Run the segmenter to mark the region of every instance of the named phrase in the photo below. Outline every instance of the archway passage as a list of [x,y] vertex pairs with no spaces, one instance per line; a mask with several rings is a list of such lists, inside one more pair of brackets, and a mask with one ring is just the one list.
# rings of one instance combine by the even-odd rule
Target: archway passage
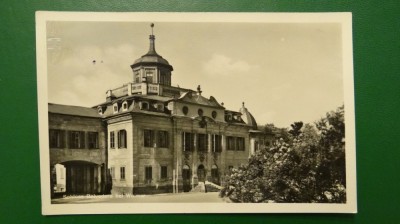
[[182,172],[183,186],[183,191],[185,192],[189,192],[191,189],[191,174],[190,167],[188,165],[184,165],[183,168]]
[[197,169],[198,181],[200,182],[204,182],[206,179],[206,174],[205,169],[203,165],[199,165]]
[[101,192],[101,167],[97,164],[81,161],[70,161],[62,163],[65,167],[66,171],[66,194],[96,194]]

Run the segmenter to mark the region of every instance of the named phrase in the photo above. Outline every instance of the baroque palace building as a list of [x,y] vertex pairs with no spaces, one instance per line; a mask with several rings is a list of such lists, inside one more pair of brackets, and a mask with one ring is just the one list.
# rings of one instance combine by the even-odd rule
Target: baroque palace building
[[[256,120],[244,105],[237,111],[227,109],[213,97],[203,97],[200,85],[194,90],[171,86],[171,80],[173,68],[168,61],[158,54],[155,49],[155,36],[151,34],[149,51],[131,64],[133,74],[132,82],[107,91],[105,102],[91,108],[49,104],[49,119],[50,157],[52,169],[52,182],[54,191],[70,194],[104,193],[121,194],[146,194],[168,192],[186,192],[208,184],[213,186],[223,185],[225,175],[229,174],[231,169],[246,163],[250,155],[256,151],[260,145],[270,144],[273,137],[258,132]],[[60,180],[61,175],[65,180]]]

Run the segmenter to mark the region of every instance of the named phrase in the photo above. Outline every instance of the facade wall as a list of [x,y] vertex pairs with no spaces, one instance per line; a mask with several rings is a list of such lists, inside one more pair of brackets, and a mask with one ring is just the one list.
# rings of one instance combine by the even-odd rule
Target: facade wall
[[[106,155],[105,128],[100,118],[91,118],[85,117],[56,114],[49,113],[49,129],[61,130],[64,131],[64,139],[65,143],[63,147],[59,148],[54,148],[50,147],[50,165],[52,166],[58,163],[62,163],[70,161],[84,161],[100,165],[105,164],[106,160]],[[87,146],[83,148],[71,148],[69,142],[68,131],[81,131],[85,132],[86,137],[85,142],[87,145],[87,132],[98,132],[98,144],[99,144],[97,149],[89,149]]]
[[[106,160],[107,156],[106,151],[106,129],[100,118],[96,118],[49,113],[49,141],[51,181],[53,192],[57,192],[71,194],[103,193],[106,191],[105,187],[107,183],[106,176]],[[77,147],[71,143],[71,132],[77,132],[81,133],[80,137],[81,145]],[[97,141],[89,141],[89,133],[97,133]],[[65,166],[65,173],[61,173],[56,167],[57,163]],[[58,184],[63,177],[63,191],[58,189]],[[55,135],[57,140],[58,144],[54,144]],[[96,142],[96,144],[91,143]]]
[[[141,114],[135,114],[133,117],[133,126],[134,130],[133,141],[135,142],[133,154],[134,162],[133,170],[135,174],[134,185],[135,183],[135,193],[149,193],[168,192],[172,192],[172,185],[174,165],[174,157],[175,153],[174,146],[174,137],[170,117],[164,116],[152,116]],[[161,147],[158,143],[158,132],[168,132],[168,142],[167,147]],[[145,145],[145,131],[151,131],[153,138],[153,144]],[[167,178],[161,178],[161,166],[167,167]],[[151,179],[146,179],[146,167],[151,167]]]
[[[107,143],[108,147],[108,169],[110,170],[112,179],[112,187],[113,185],[112,193],[127,194],[131,193],[131,190],[133,186],[133,178],[134,176],[132,168],[133,166],[133,159],[132,155],[133,153],[134,143],[132,140],[133,133],[132,122],[129,115],[125,115],[127,116],[123,117],[109,121],[108,126],[107,133],[108,139]],[[125,145],[122,145],[121,140],[118,139],[121,134],[121,131],[125,131],[126,136],[125,138],[126,140]],[[121,177],[121,167],[124,167],[125,177]],[[112,133],[114,133],[114,140],[111,140]],[[115,144],[112,146],[112,142]]]
[[[199,116],[198,112],[199,108],[203,110],[203,116],[212,117],[212,113],[213,111],[217,112],[217,117],[213,120],[220,122],[225,122],[225,116],[224,109],[216,108],[214,108],[202,105],[198,105],[186,104],[178,102],[172,102],[170,107],[175,109],[172,112],[173,115],[182,116],[193,117],[197,117]],[[188,113],[185,115],[182,110],[184,106],[188,106]],[[197,96],[192,96],[195,97]]]

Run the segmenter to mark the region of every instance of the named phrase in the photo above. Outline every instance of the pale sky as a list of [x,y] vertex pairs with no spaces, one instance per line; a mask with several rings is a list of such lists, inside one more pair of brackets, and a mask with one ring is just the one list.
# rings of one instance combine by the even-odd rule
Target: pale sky
[[[154,29],[156,40],[156,51],[174,67],[172,74],[172,85],[194,89],[200,84],[205,97],[213,96],[229,110],[239,110],[243,102],[256,119],[258,124],[274,123],[277,127],[288,127],[294,121],[313,122],[324,116],[326,112],[333,110],[344,103],[343,92],[342,43],[341,24],[336,23],[186,23],[156,22]],[[132,81],[132,72],[130,66],[136,59],[147,53],[149,46],[150,22],[48,22],[47,30],[48,44],[48,90],[49,102],[54,103],[92,107],[105,101],[106,91]]]

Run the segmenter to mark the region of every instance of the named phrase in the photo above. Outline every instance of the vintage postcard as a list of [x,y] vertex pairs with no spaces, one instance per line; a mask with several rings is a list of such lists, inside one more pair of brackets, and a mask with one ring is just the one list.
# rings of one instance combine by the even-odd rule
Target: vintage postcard
[[147,213],[357,213],[356,182],[354,94],[352,47],[352,13],[100,13],[78,12],[36,12],[37,67],[42,211],[44,215],[68,214]]

